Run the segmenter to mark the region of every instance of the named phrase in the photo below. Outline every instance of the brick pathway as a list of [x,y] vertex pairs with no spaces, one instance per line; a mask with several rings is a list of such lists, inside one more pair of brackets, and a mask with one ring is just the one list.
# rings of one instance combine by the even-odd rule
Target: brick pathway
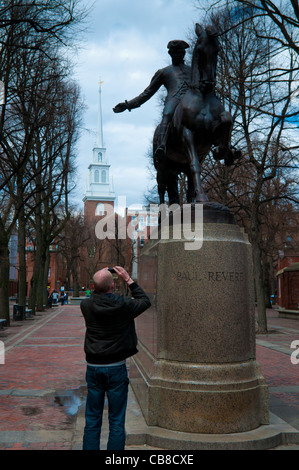
[[[269,387],[269,392],[270,410],[275,414],[299,430],[299,364],[292,364],[290,355],[296,351],[290,347],[293,340],[299,340],[299,320],[295,320],[278,318],[277,310],[267,310],[268,325],[269,335],[257,335],[256,343],[257,343],[256,351],[257,359],[260,364],[263,374]],[[299,359],[299,353],[296,358]]]
[[72,442],[76,424],[76,412],[85,393],[85,360],[83,349],[85,326],[79,307],[68,305],[62,307],[58,306],[44,312],[39,313],[34,317],[23,322],[11,322],[11,327],[0,330],[0,339],[5,345],[5,364],[0,366],[0,392],[1,396],[0,415],[0,449],[61,449],[68,450],[72,448]]
[[[0,364],[0,450],[26,450],[64,450],[79,449],[82,441],[82,405],[86,396],[85,377],[85,359],[83,349],[85,327],[79,306],[66,305],[56,307],[38,314],[34,317],[23,322],[11,322],[11,327],[0,330],[0,339],[5,345],[5,364]],[[299,320],[279,319],[276,310],[268,310],[268,318],[269,334],[257,336],[257,359],[261,366],[262,372],[269,386],[271,411],[299,430],[299,365],[291,364],[290,355],[293,351],[290,347],[291,342],[299,338]]]

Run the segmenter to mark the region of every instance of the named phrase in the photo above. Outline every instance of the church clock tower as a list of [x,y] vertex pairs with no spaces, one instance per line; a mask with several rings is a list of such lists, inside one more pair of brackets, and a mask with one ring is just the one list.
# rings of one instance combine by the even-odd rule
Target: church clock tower
[[97,142],[92,152],[91,161],[88,168],[89,172],[85,195],[83,199],[84,205],[84,214],[86,218],[91,219],[105,215],[105,205],[110,205],[114,208],[115,195],[113,186],[113,182],[110,176],[110,167],[106,153],[106,148],[104,147],[103,136],[102,114],[101,101],[101,86],[102,82],[99,82],[99,89],[98,119],[97,134]]

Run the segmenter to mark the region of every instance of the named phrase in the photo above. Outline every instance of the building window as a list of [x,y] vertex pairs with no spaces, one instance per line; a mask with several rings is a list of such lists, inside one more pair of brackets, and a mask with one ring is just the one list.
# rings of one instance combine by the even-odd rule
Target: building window
[[94,175],[94,182],[97,183],[99,182],[99,170],[95,170]]
[[102,154],[100,151],[98,154],[98,163],[101,163],[102,161]]
[[101,175],[101,181],[102,183],[106,183],[106,171],[104,170],[102,170]]
[[105,214],[104,204],[103,203],[99,203],[96,208],[95,214],[96,216],[100,216]]

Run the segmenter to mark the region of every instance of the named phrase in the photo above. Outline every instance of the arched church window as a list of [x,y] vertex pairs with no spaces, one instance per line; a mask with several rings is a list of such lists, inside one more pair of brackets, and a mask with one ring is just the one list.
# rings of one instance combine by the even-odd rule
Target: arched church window
[[94,182],[97,183],[99,182],[99,170],[95,170],[94,175]]
[[98,163],[101,163],[102,161],[102,154],[100,151],[98,154]]
[[104,170],[102,170],[101,175],[101,181],[102,183],[106,183],[106,171]]

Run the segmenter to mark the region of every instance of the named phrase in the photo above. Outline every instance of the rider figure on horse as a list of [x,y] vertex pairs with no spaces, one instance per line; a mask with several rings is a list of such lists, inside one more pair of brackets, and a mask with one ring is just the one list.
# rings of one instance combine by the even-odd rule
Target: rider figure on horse
[[159,126],[158,139],[158,145],[154,157],[158,161],[162,161],[166,153],[166,144],[170,125],[176,108],[178,104],[190,85],[191,81],[191,68],[184,63],[184,59],[186,50],[189,46],[184,40],[172,40],[167,44],[168,52],[172,59],[172,65],[166,67],[157,71],[153,77],[148,87],[138,96],[129,101],[122,102],[116,105],[113,111],[117,113],[133,109],[139,107],[153,96],[163,84],[167,90],[167,94],[164,105],[162,120]]

